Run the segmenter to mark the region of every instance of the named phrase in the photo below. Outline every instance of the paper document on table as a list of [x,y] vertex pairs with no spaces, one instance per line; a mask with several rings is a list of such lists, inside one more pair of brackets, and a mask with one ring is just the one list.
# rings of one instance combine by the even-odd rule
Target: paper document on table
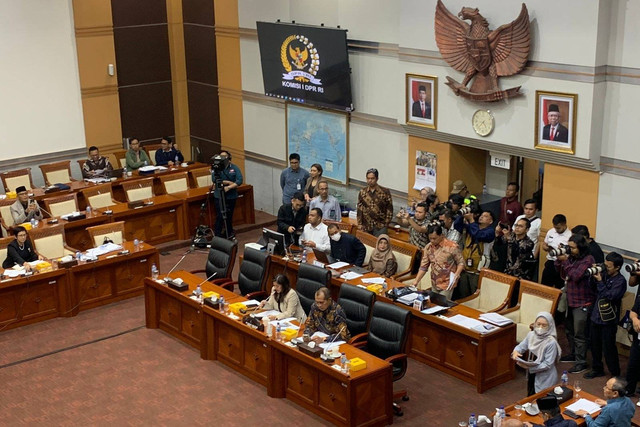
[[328,268],[335,269],[339,269],[345,267],[349,265],[349,263],[339,261],[328,265],[327,266]]
[[20,275],[24,275],[26,271],[23,269],[21,270],[5,269],[3,273],[3,275],[10,278],[14,278],[20,276]]
[[480,314],[479,318],[483,320],[499,326],[505,326],[510,324],[514,322],[510,319],[497,313],[482,313],[484,314]]
[[447,291],[452,289],[454,285],[455,279],[455,273],[451,272],[450,273],[449,283],[446,289]]
[[345,272],[339,277],[342,278],[344,280],[351,280],[356,279],[363,276],[363,275],[358,273],[352,272]]
[[95,248],[91,248],[86,251],[86,255],[90,257],[103,255],[110,252],[121,250],[123,247],[120,245],[112,243],[106,243]]
[[483,327],[483,322],[468,317],[463,315],[458,314],[451,317],[445,318],[449,321],[453,323],[467,328],[472,329],[476,327]]
[[408,305],[412,305],[414,301],[418,298],[419,294],[415,292],[412,292],[412,293],[405,295],[402,296],[397,299],[398,302]]
[[385,282],[385,278],[381,277],[376,277],[372,278],[363,278],[361,281],[366,284],[384,284]]
[[317,337],[322,338],[327,338],[328,336],[329,335],[322,332],[318,331],[311,336],[312,339]]
[[582,398],[577,401],[566,407],[568,409],[574,412],[574,413],[579,410],[584,410],[590,414],[593,414],[602,408],[594,402],[583,398]]
[[299,330],[299,326],[298,326],[290,322],[296,319],[294,318],[286,318],[288,319],[276,320],[270,321],[270,324],[275,327],[279,324],[282,330],[291,328],[292,329]]
[[421,313],[426,314],[433,314],[438,313],[442,311],[444,311],[448,309],[448,307],[438,306],[440,305],[435,305],[431,307],[421,311]]
[[261,318],[265,316],[278,315],[281,313],[279,311],[275,310],[269,310],[254,314],[255,317],[260,318]]
[[344,344],[347,342],[343,341],[339,341],[341,340],[329,343],[326,342],[319,344],[319,347],[324,349],[336,347],[342,344]]

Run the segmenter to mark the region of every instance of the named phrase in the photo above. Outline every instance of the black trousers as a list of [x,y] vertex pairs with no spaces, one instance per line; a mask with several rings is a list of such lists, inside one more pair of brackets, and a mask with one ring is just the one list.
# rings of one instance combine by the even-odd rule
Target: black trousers
[[570,354],[574,355],[576,360],[576,364],[586,364],[586,359],[588,347],[589,329],[590,323],[591,306],[587,306],[585,307],[568,307],[567,311],[567,315],[565,323],[565,330],[570,348]]
[[597,324],[591,321],[590,329],[592,360],[592,370],[598,372],[604,372],[604,366],[602,360],[602,356],[604,351],[604,357],[609,371],[612,376],[620,376],[620,368],[617,348],[616,343],[617,324],[605,325]]
[[542,274],[541,283],[545,285],[554,287],[560,289],[564,286],[564,282],[555,268],[555,261],[547,260],[544,265],[544,268]]
[[234,233],[233,227],[232,225],[234,209],[235,209],[236,199],[226,199],[226,206],[227,218],[226,222],[228,233],[228,235],[225,235],[224,220],[222,214],[221,204],[221,199],[214,199],[215,203],[214,204],[216,211],[216,217],[214,231],[216,236],[227,237],[231,237]]
[[628,384],[627,387],[627,394],[634,394],[636,390],[638,380],[640,379],[640,342],[637,336],[635,336],[631,346],[627,369],[626,378]]

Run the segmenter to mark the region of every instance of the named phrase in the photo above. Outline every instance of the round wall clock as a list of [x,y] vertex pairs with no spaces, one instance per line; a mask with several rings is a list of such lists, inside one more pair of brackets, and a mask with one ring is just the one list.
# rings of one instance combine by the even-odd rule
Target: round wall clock
[[473,114],[472,121],[472,126],[475,132],[480,136],[484,137],[489,135],[493,131],[495,123],[493,115],[490,110],[478,110]]

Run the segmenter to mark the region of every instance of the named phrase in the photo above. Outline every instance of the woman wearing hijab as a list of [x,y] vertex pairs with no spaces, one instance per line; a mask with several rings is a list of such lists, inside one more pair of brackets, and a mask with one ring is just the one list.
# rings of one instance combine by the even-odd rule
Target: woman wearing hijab
[[397,272],[398,265],[395,257],[390,247],[389,240],[389,236],[385,234],[381,234],[377,240],[376,247],[371,256],[367,269],[380,275],[386,277],[390,277]]
[[[555,323],[551,314],[547,312],[539,312],[534,323],[534,330],[528,333],[524,340],[516,346],[512,353],[512,358],[520,366],[527,370],[528,380],[528,395],[530,396],[558,383],[558,373],[555,365],[559,360],[561,356],[561,350],[557,340],[557,336]],[[523,354],[528,351],[528,355],[526,359],[522,359]]]

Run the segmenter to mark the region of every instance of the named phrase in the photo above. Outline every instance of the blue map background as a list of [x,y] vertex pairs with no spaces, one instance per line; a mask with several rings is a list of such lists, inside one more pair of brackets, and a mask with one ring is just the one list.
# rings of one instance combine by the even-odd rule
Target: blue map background
[[347,114],[319,110],[312,108],[302,107],[292,104],[287,104],[287,131],[288,153],[299,153],[301,158],[301,166],[308,171],[312,164],[317,163],[323,167],[323,177],[338,181],[346,185],[348,183],[347,164]]

